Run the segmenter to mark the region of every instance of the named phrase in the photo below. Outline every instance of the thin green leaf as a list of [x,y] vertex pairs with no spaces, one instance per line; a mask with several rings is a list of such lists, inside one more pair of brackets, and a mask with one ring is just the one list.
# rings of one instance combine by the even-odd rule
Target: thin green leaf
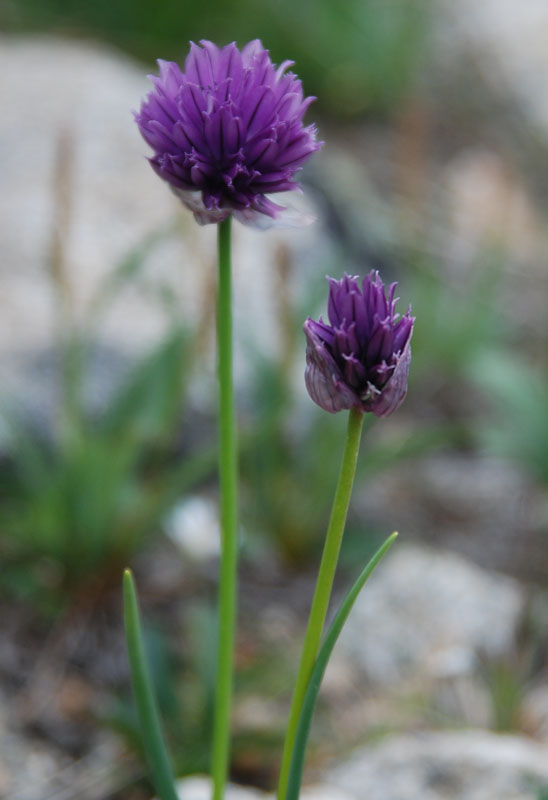
[[178,800],[173,774],[163,737],[156,702],[153,691],[144,651],[136,589],[131,570],[125,570],[123,582],[125,631],[134,696],[137,710],[143,745],[151,773],[152,781],[160,800]]
[[287,792],[285,800],[298,800],[302,778],[306,747],[316,702],[323,677],[330,657],[341,631],[362,588],[377,565],[391,546],[398,534],[394,532],[377,551],[362,572],[348,593],[334,619],[320,649],[311,675],[302,709],[292,756]]

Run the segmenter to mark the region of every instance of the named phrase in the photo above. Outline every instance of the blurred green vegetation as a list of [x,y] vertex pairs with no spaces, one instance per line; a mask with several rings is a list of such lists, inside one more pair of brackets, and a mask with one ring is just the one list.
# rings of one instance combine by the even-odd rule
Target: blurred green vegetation
[[6,397],[0,410],[4,428],[3,457],[0,467],[0,545],[3,555],[0,588],[22,599],[30,599],[45,613],[54,613],[86,596],[92,605],[106,588],[119,583],[121,570],[152,533],[161,531],[164,517],[186,491],[215,469],[216,447],[203,442],[199,452],[181,457],[182,440],[181,425],[185,392],[192,370],[192,334],[172,318],[173,298],[163,284],[150,286],[151,301],[160,299],[168,321],[168,333],[151,351],[140,358],[119,385],[113,375],[110,380],[116,388],[103,409],[94,412],[87,396],[94,346],[105,313],[121,291],[142,280],[147,254],[174,231],[167,229],[147,237],[116,266],[98,288],[85,318],[76,324],[64,298],[66,265],[59,263],[51,273],[59,325],[57,347],[60,402],[48,424],[15,408]]
[[489,351],[485,349],[473,367],[472,377],[489,401],[490,414],[478,417],[475,428],[478,444],[484,451],[514,461],[535,480],[548,488],[548,372],[545,365],[535,364],[531,357],[525,359],[512,348]]
[[[87,581],[117,580],[118,571],[153,533],[162,531],[164,519],[185,494],[215,477],[215,441],[208,441],[214,426],[213,407],[204,410],[207,426],[196,434],[192,453],[182,446],[183,398],[192,378],[195,331],[176,326],[176,302],[170,297],[165,305],[171,329],[168,336],[136,365],[98,416],[89,412],[85,395],[87,362],[93,336],[107,307],[125,286],[141,279],[146,256],[171,230],[149,236],[114,269],[97,293],[84,334],[61,335],[63,390],[60,423],[55,431],[42,431],[12,412],[4,416],[9,441],[1,468],[0,539],[6,559],[0,584],[22,597],[41,593],[70,598]],[[401,307],[411,298],[416,321],[409,396],[396,429],[368,416],[357,478],[359,486],[397,464],[439,448],[477,448],[519,460],[539,481],[547,482],[546,380],[533,368],[508,358],[512,328],[499,309],[500,262],[485,258],[481,266],[452,281],[434,264],[415,259],[400,281]],[[303,360],[302,318],[322,312],[327,286],[321,271],[278,299],[279,325],[284,331],[278,355],[267,357],[247,341],[246,349],[251,365],[249,383],[240,400],[241,496],[245,551],[252,560],[266,548],[293,569],[305,567],[321,547],[342,449],[344,415],[327,416],[295,387],[295,366]],[[343,555],[350,563],[368,551],[379,532],[371,519],[368,532],[351,513]],[[406,421],[405,408],[418,411],[411,425]],[[280,285],[288,278],[286,265],[280,264]],[[343,271],[334,265],[326,271],[336,276]],[[430,410],[426,416],[419,411],[425,403]],[[165,299],[166,289],[154,289]]]
[[[185,648],[183,657],[179,657],[173,650],[173,641],[164,628],[150,623],[143,626],[144,643],[154,691],[162,719],[163,729],[174,764],[176,774],[181,775],[208,771],[210,759],[210,742],[215,686],[216,615],[213,608],[203,603],[195,603],[186,615],[184,630]],[[131,692],[127,691],[115,696],[101,721],[123,736],[129,746],[144,760],[141,737],[137,715]]]
[[189,40],[210,39],[222,45],[234,40],[241,44],[260,37],[277,64],[289,58],[295,61],[306,92],[318,96],[318,113],[346,119],[361,114],[387,115],[394,112],[403,98],[414,89],[426,45],[429,0],[346,0],[341,5],[329,0],[239,0],[229,3],[224,0],[212,0],[206,3],[183,3],[178,0],[102,0],[86,3],[80,0],[7,0],[0,11],[0,26],[10,31],[36,31],[96,38],[113,43],[131,54],[149,62],[159,58],[181,61],[186,55]]
[[[185,612],[181,635],[185,647],[174,648],[175,637],[166,629],[165,624],[151,620],[144,626],[143,635],[151,677],[162,720],[163,729],[176,773],[180,775],[206,773],[210,766],[211,729],[215,691],[216,613],[212,605],[202,600],[194,600]],[[232,772],[246,783],[273,788],[276,779],[279,755],[285,731],[285,721],[281,715],[255,726],[251,732],[242,724],[235,723],[232,741]],[[292,682],[295,652],[291,649],[292,660],[285,649],[277,650],[256,642],[246,642],[240,648],[236,681],[236,698],[260,698],[259,703],[274,703]],[[138,721],[131,692],[123,691],[113,696],[108,709],[99,717],[100,721],[118,733],[143,761],[144,755]]]
[[518,320],[508,315],[504,299],[504,254],[484,251],[465,273],[452,277],[440,272],[439,265],[421,262],[415,265],[410,278],[409,295],[413,300],[413,311],[417,318],[413,336],[413,364],[410,377],[411,392],[422,394],[424,384],[449,417],[459,423],[461,433],[460,442],[484,455],[497,456],[515,462],[534,481],[548,487],[548,373],[543,359],[534,358],[540,342],[532,346],[523,341]]
[[484,254],[462,274],[450,275],[437,263],[430,261],[415,261],[409,275],[403,277],[406,295],[412,299],[413,314],[416,318],[413,334],[413,366],[411,372],[411,381],[418,386],[425,380],[430,387],[434,381],[438,386],[471,383],[471,367],[485,351],[505,346],[510,334],[509,321],[505,320],[500,308],[499,281],[501,274],[501,263],[495,254]]
[[2,585],[8,584],[20,595],[33,594],[47,587],[52,597],[85,592],[93,585],[103,588],[103,580],[119,581],[119,571],[152,530],[157,529],[166,511],[195,477],[175,461],[174,445],[178,438],[182,384],[188,358],[186,337],[177,330],[136,367],[99,419],[90,419],[80,407],[77,417],[72,416],[60,437],[54,440],[45,432],[30,426],[28,420],[11,417],[7,420],[10,436],[7,457],[3,464],[0,501],[2,522],[0,536],[4,557]]

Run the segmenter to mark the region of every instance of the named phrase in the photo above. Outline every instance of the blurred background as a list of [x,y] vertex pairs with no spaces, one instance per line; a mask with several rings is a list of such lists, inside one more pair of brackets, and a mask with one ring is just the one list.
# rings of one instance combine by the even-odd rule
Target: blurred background
[[340,458],[345,419],[319,411],[304,392],[304,318],[326,312],[326,277],[379,269],[386,283],[397,279],[402,311],[411,302],[416,319],[409,396],[398,414],[386,421],[368,420],[337,586],[338,598],[385,535],[398,528],[401,538],[361,597],[328,671],[310,744],[307,781],[332,784],[346,800],[360,800],[368,783],[385,799],[548,797],[548,319],[548,49],[548,5],[542,0],[343,0],[241,0],[186,4],[172,0],[4,0],[0,8],[0,146],[3,190],[0,195],[0,499],[0,797],[16,800],[142,800],[150,798],[131,699],[121,620],[121,570],[133,566],[141,595],[149,653],[172,753],[180,776],[208,771],[212,703],[218,539],[215,404],[215,228],[199,228],[150,169],[131,111],[138,108],[157,58],[184,61],[189,40],[211,39],[220,44],[260,37],[277,64],[291,58],[306,90],[317,97],[306,118],[317,121],[324,148],[304,169],[301,205],[318,218],[310,229],[261,233],[234,227],[238,407],[241,451],[241,587],[232,778],[260,790],[274,787],[293,680]]

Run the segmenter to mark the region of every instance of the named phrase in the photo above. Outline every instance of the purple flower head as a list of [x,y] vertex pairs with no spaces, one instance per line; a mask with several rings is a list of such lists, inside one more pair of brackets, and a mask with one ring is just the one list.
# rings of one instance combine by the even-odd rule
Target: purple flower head
[[329,278],[328,325],[320,318],[318,322],[308,318],[303,326],[307,341],[305,382],[310,396],[323,409],[333,413],[356,406],[364,412],[369,411],[380,417],[391,415],[403,403],[407,390],[407,381],[411,357],[410,342],[414,321],[409,309],[403,317],[395,313],[395,306],[398,298],[394,299],[396,283],[391,284],[386,297],[385,287],[377,271],[372,271],[363,280],[361,287],[359,278],[346,275],[340,280]]
[[301,83],[293,73],[285,71],[294,63],[286,60],[276,69],[259,40],[253,40],[240,51],[234,43],[220,49],[210,41],[201,41],[201,47],[192,42],[183,73],[176,63],[159,61],[160,77],[150,76],[155,87],[143,101],[139,113],[134,114],[141,134],[155,152],[149,161],[159,176],[166,180],[185,205],[189,206],[200,224],[220,222],[232,213],[241,222],[258,225],[278,217],[285,208],[271,201],[266,195],[299,188],[293,177],[311,154],[320,148],[314,125],[304,126],[302,120],[308,106],[315,98],[304,98]]

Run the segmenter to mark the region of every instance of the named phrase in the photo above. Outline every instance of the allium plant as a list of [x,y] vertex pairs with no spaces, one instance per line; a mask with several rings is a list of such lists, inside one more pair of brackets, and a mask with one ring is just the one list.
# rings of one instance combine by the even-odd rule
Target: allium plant
[[[217,321],[220,511],[222,536],[219,587],[219,608],[216,689],[212,754],[213,800],[222,800],[228,772],[230,719],[233,675],[233,656],[236,613],[237,534],[237,456],[232,357],[231,217],[259,228],[283,219],[286,208],[272,201],[269,195],[299,188],[294,176],[311,154],[319,148],[314,125],[304,126],[304,115],[313,98],[304,98],[300,81],[288,69],[293,63],[287,60],[276,68],[259,40],[251,41],[240,51],[234,43],[222,48],[203,40],[200,46],[192,44],[183,72],[175,63],[160,61],[160,77],[152,77],[154,87],[135,116],[140,132],[153,151],[150,163],[201,224],[218,223],[218,298]],[[137,700],[149,761],[161,800],[174,800],[173,783],[158,724],[149,723],[157,717],[136,640],[139,628],[136,599],[130,574],[126,579],[127,633]]]
[[[228,775],[234,639],[236,616],[237,527],[237,456],[232,361],[231,264],[231,218],[259,226],[283,217],[284,208],[271,200],[268,195],[298,188],[294,175],[319,146],[314,125],[303,126],[303,116],[312,98],[304,98],[300,82],[288,69],[292,61],[275,68],[259,40],[248,43],[241,51],[233,44],[222,48],[203,40],[201,48],[193,44],[183,72],[175,63],[160,62],[160,74],[136,117],[140,131],[154,152],[149,162],[202,224],[218,222],[218,317],[217,321],[221,546],[216,692],[212,752],[213,800],[222,800]],[[395,313],[394,284],[387,295],[378,273],[371,273],[360,286],[357,278],[346,276],[340,281],[330,280],[329,323],[308,319],[304,326],[308,344],[306,382],[313,400],[330,413],[349,408],[348,429],[342,462],[302,653],[283,752],[278,791],[278,800],[298,800],[306,743],[315,702],[327,660],[360,589],[395,537],[394,533],[376,553],[353,586],[321,643],[354,478],[364,411],[387,417],[401,404],[406,393],[413,319],[408,311],[401,319]],[[130,571],[124,577],[125,622],[131,671],[144,748],[159,800],[178,800],[144,656],[136,592]]]
[[[328,315],[330,324],[308,318],[303,326],[307,342],[305,381],[310,397],[323,409],[332,413],[349,409],[346,443],[306,633],[291,707],[282,760],[278,790],[278,800],[298,800],[306,740],[316,694],[330,651],[337,637],[337,619],[320,647],[350,501],[359,449],[364,413],[371,412],[380,417],[391,415],[405,399],[411,355],[410,344],[414,321],[409,309],[402,318],[395,311],[395,283],[389,287],[388,296],[378,272],[372,271],[361,281],[346,274],[340,281],[329,279]],[[342,625],[353,602],[349,600],[358,585],[360,589],[376,562],[394,540],[392,536],[366,568],[341,609]]]
[[304,98],[300,80],[287,69],[294,63],[286,60],[277,69],[259,40],[254,40],[240,50],[233,43],[221,48],[208,41],[201,41],[201,47],[193,43],[183,72],[176,63],[159,61],[160,77],[151,76],[154,88],[145,99],[136,118],[141,134],[154,151],[150,163],[159,176],[164,179],[201,224],[221,222],[231,214],[241,222],[264,227],[272,220],[283,217],[284,207],[273,202],[268,195],[298,188],[295,175],[312,153],[319,149],[314,125],[303,126],[303,116],[314,97]]

